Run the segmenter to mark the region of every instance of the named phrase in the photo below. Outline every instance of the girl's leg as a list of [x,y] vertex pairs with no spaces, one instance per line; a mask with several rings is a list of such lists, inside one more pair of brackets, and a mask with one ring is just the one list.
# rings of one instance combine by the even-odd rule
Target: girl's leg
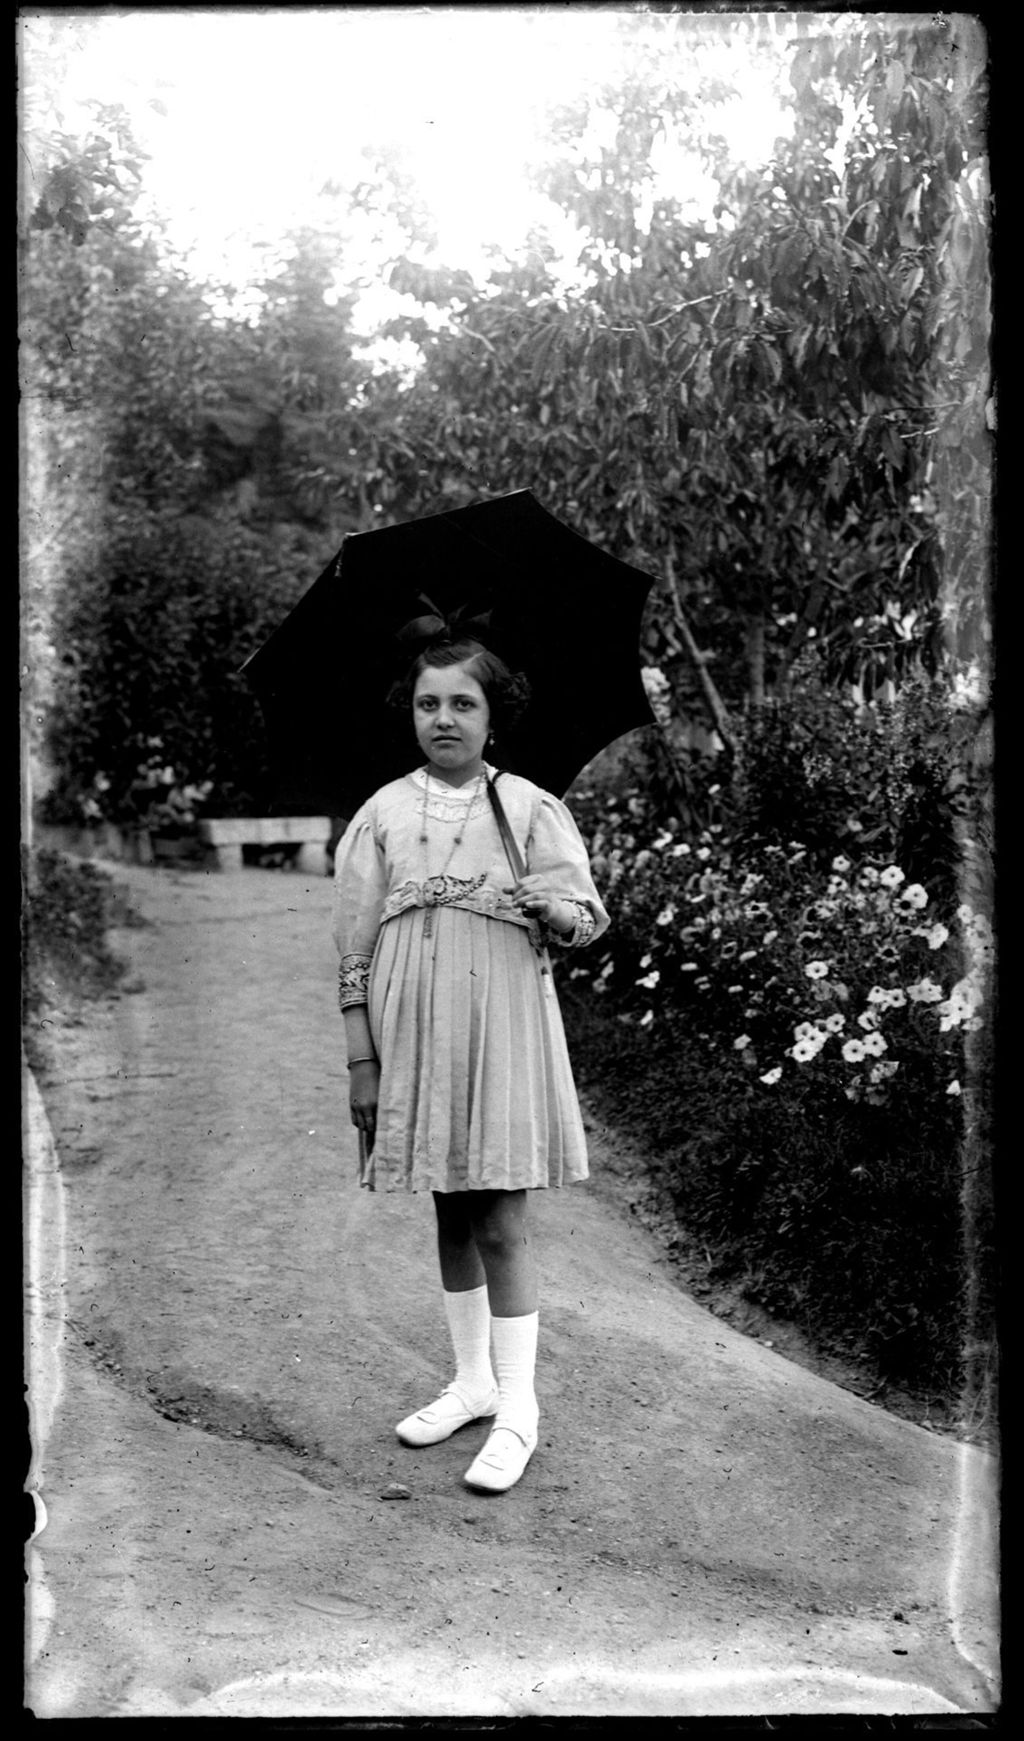
[[409,1445],[422,1446],[441,1442],[466,1423],[494,1413],[497,1403],[497,1390],[490,1359],[491,1316],[484,1270],[475,1242],[463,1195],[435,1193],[439,1258],[445,1311],[454,1352],[456,1369],[454,1379],[437,1400],[397,1425],[398,1438]]
[[520,1478],[536,1445],[539,1413],[534,1387],[538,1326],[536,1275],[528,1228],[525,1191],[474,1194],[470,1201],[474,1237],[486,1273],[492,1316],[491,1329],[499,1394],[498,1410],[492,1435],[464,1478],[469,1485],[493,1491],[505,1491]]
[[469,1192],[464,1200],[474,1242],[485,1273],[493,1317],[512,1318],[534,1313],[537,1309],[537,1281],[527,1219],[527,1194],[525,1190],[512,1191]]
[[446,1292],[453,1293],[485,1287],[486,1275],[475,1240],[469,1208],[469,1193],[446,1193],[434,1192],[434,1199],[437,1221],[437,1242],[442,1285]]

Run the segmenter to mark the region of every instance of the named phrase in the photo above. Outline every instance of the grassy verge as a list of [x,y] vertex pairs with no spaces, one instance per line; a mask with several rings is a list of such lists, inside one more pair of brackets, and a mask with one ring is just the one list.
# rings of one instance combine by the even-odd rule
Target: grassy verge
[[44,1063],[39,1037],[50,1012],[59,1011],[72,1019],[84,1000],[112,995],[125,975],[125,965],[110,946],[108,931],[114,925],[140,923],[112,877],[92,863],[49,849],[24,849],[22,858],[23,1028],[28,1059],[34,1068]]

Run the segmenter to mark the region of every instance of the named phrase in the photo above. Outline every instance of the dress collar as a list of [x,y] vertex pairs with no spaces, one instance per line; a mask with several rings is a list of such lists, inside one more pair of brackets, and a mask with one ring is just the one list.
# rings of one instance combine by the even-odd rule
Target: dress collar
[[[430,776],[427,767],[423,765],[411,771],[410,777],[420,790],[428,790],[432,798],[438,798],[451,803],[464,802],[477,791],[477,779],[470,780],[460,787],[452,787],[442,780]],[[482,765],[489,779],[494,780],[498,770],[485,761]]]

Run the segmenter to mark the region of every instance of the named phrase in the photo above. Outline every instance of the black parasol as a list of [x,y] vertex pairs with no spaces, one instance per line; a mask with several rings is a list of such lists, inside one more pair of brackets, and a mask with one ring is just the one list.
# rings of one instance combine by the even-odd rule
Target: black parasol
[[606,744],[653,719],[640,673],[639,634],[652,578],[603,551],[545,510],[529,490],[524,490],[448,512],[349,536],[324,572],[242,669],[262,707],[281,797],[294,805],[347,818],[376,787],[410,769],[420,759],[411,726],[387,707],[387,695],[414,655],[400,630],[433,607],[447,618],[488,618],[481,639],[531,682],[531,706],[496,754],[500,764],[560,796]]

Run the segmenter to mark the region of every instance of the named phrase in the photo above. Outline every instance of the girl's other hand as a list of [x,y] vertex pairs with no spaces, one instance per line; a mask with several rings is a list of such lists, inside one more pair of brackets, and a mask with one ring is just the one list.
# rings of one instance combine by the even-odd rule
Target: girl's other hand
[[379,1060],[362,1060],[350,1066],[350,1114],[352,1124],[370,1137],[374,1136],[379,1095],[380,1073]]
[[532,874],[524,877],[504,891],[512,896],[513,904],[527,916],[547,924],[556,931],[569,932],[576,922],[576,915],[567,902],[560,897],[541,874]]

